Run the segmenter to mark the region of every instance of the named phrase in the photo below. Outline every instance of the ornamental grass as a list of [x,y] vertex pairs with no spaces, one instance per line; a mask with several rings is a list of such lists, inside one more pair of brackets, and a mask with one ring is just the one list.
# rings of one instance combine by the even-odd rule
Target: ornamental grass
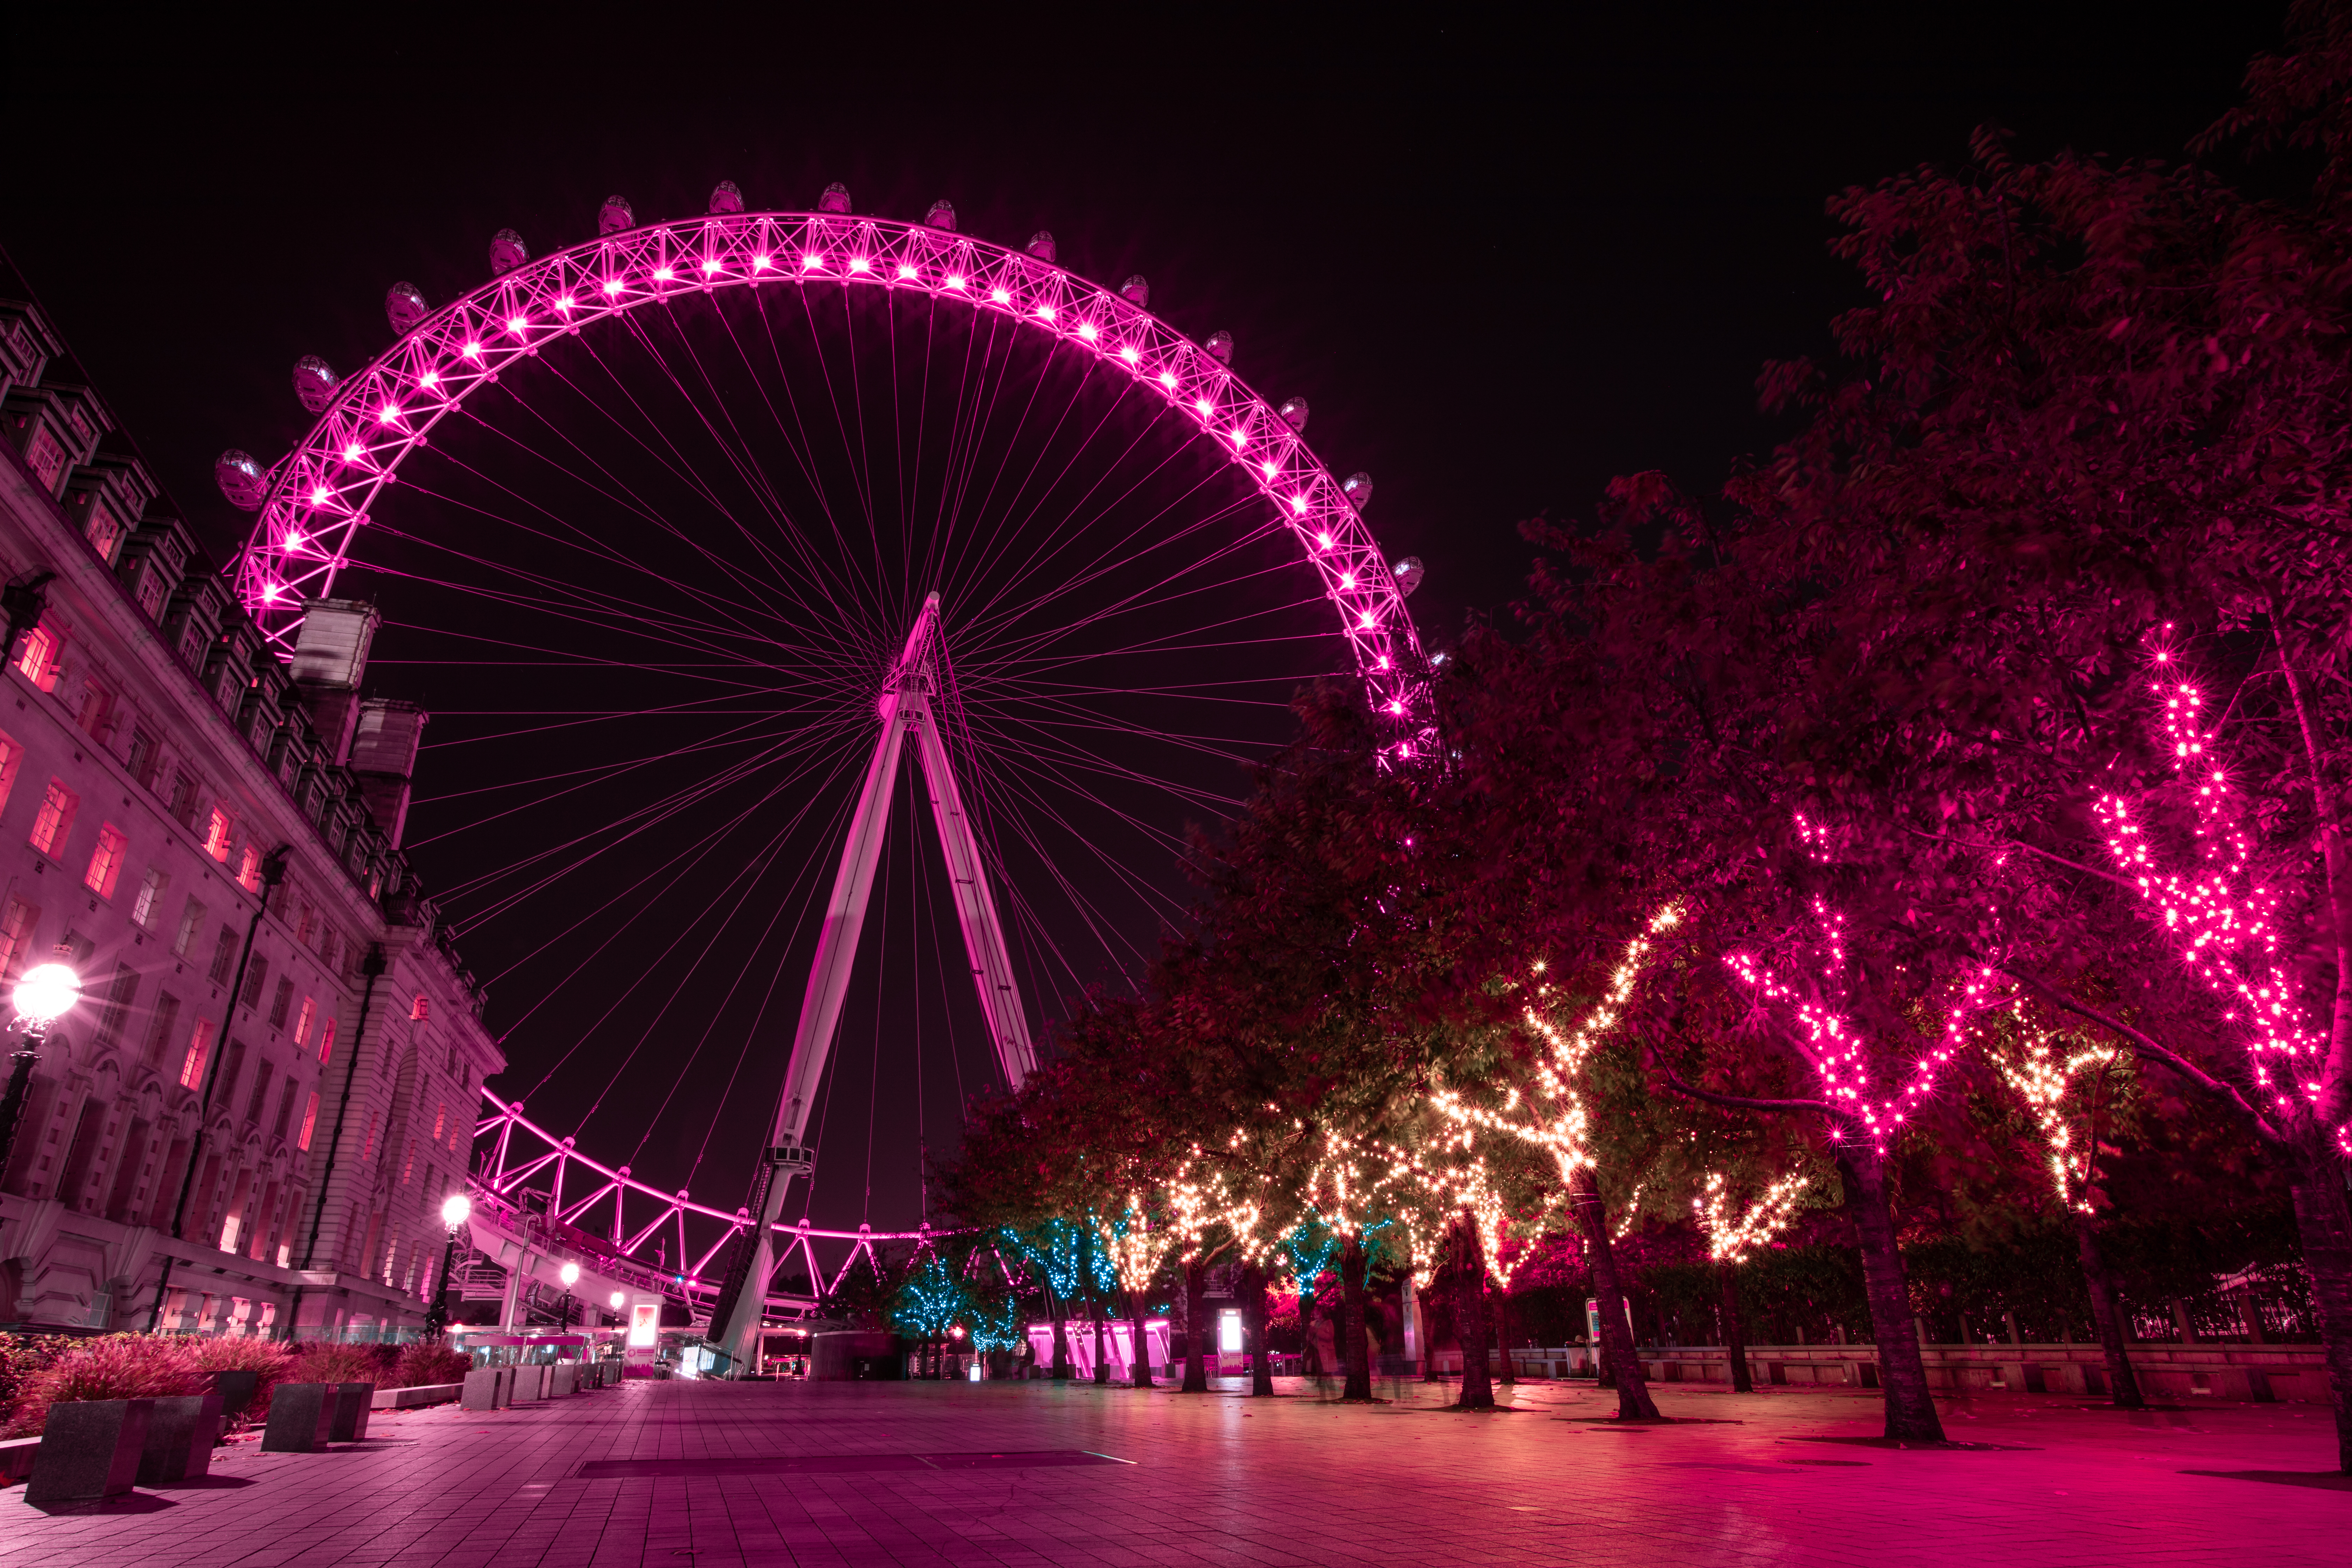
[[414,1387],[460,1383],[473,1366],[472,1357],[434,1342],[417,1342],[403,1348],[393,1366],[391,1387]]
[[177,1336],[119,1334],[79,1342],[24,1379],[8,1427],[11,1436],[34,1436],[43,1431],[49,1408],[57,1403],[198,1394],[209,1390],[210,1379],[189,1342]]

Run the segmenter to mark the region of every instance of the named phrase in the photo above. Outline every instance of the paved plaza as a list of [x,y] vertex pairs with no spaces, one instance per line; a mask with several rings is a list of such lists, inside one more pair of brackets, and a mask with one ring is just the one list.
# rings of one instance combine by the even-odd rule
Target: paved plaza
[[2342,1564],[2352,1558],[2352,1487],[2325,1474],[2332,1436],[2324,1406],[2212,1404],[2127,1416],[2060,1397],[1996,1394],[1951,1402],[1945,1419],[1966,1450],[1900,1450],[1834,1439],[1874,1436],[1880,1414],[1874,1396],[1778,1389],[1754,1395],[1665,1390],[1661,1405],[1689,1424],[1638,1429],[1604,1425],[1614,1397],[1565,1384],[1521,1384],[1509,1415],[1444,1412],[1429,1384],[1383,1384],[1387,1405],[1343,1406],[1310,1384],[1283,1380],[1284,1398],[1251,1399],[1238,1382],[1203,1396],[1084,1384],[641,1383],[486,1415],[445,1407],[376,1417],[368,1440],[313,1455],[262,1454],[249,1442],[219,1450],[206,1483],[141,1493],[98,1511],[47,1515],[24,1504],[21,1486],[0,1495],[0,1567],[202,1568],[288,1564],[422,1565],[1019,1564],[1889,1563]]

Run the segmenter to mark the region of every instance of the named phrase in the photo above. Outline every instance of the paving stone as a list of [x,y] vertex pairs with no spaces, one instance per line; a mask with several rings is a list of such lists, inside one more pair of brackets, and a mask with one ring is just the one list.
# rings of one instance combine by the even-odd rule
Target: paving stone
[[[1557,1383],[1520,1384],[1508,1416],[1446,1413],[1444,1385],[1382,1384],[1389,1405],[1343,1406],[1285,1379],[1286,1399],[1250,1400],[1237,1382],[1205,1396],[1053,1384],[720,1384],[635,1380],[516,1410],[376,1412],[369,1440],[311,1453],[264,1453],[248,1442],[218,1450],[208,1483],[147,1494],[170,1507],[48,1517],[0,1491],[0,1564],[71,1563],[78,1568],[271,1568],[285,1563],[347,1568],[711,1568],[711,1564],[1085,1568],[1574,1563],[1584,1568],[1643,1564],[1980,1564],[2021,1568],[2059,1563],[2339,1565],[2352,1526],[2352,1491],[2233,1477],[2309,1477],[2329,1465],[2333,1430],[2324,1407],[2226,1405],[2137,1415],[2083,1409],[2079,1397],[1983,1394],[1944,1406],[1953,1436],[2008,1447],[1961,1451],[1885,1450],[1811,1440],[1874,1435],[1881,1415],[1873,1396],[1779,1389],[1753,1395],[1663,1390],[1667,1412],[1733,1422],[1628,1431],[1577,1420],[1613,1410],[1614,1397]],[[1058,1452],[1131,1461],[945,1468],[916,1457]],[[668,1473],[596,1479],[582,1468],[621,1462]],[[720,1460],[761,1474],[700,1475],[693,1465]]]

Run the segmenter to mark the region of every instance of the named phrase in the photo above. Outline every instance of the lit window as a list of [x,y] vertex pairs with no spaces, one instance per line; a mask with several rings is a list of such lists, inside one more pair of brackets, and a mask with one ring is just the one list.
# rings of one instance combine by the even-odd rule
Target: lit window
[[143,928],[152,929],[162,898],[171,882],[170,875],[159,868],[151,867],[144,875],[131,914],[134,922]]
[[429,1020],[430,1012],[429,999],[424,994],[417,994],[414,999],[410,1016],[412,1020],[420,1021]]
[[19,959],[25,955],[39,914],[39,907],[21,898],[10,898],[5,920],[0,920],[0,974],[13,972]]
[[194,1026],[187,1049],[179,1080],[182,1087],[195,1090],[200,1087],[212,1041],[215,1024],[212,1020],[199,1019]]
[[127,835],[112,823],[106,823],[100,829],[98,842],[85,876],[85,886],[102,898],[111,898],[127,850]]
[[319,1052],[319,1059],[322,1065],[328,1061],[336,1037],[337,1020],[331,1016],[325,1019],[321,1030]]
[[257,847],[249,845],[243,850],[237,881],[249,891],[259,892],[261,884],[260,876],[261,855]]
[[4,733],[0,733],[0,806],[4,806],[12,793],[24,753],[24,747]]
[[293,1040],[298,1047],[306,1045],[316,1016],[316,998],[305,995],[298,1013],[293,1032]]
[[79,802],[78,795],[65,785],[62,780],[53,778],[37,814],[29,838],[31,845],[38,851],[55,858],[68,836]]
[[308,1152],[310,1147],[320,1102],[319,1093],[313,1092],[309,1096],[297,1148],[302,1152]]
[[230,818],[224,808],[216,806],[211,811],[204,849],[217,861],[226,861],[230,854],[232,827]]
[[36,628],[28,637],[17,664],[19,670],[43,691],[53,690],[56,684],[58,647],[58,639],[49,627],[43,626]]

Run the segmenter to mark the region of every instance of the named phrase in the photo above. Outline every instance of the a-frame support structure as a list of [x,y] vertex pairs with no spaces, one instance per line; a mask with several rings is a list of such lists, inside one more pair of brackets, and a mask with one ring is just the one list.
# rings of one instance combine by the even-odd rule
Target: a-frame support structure
[[938,594],[928,597],[878,699],[881,730],[848,833],[795,1032],[773,1130],[747,1205],[754,1223],[740,1243],[713,1310],[709,1339],[741,1366],[752,1362],[769,1281],[777,1262],[773,1229],[793,1174],[808,1174],[814,1156],[803,1142],[850,977],[890,812],[904,744],[911,738],[921,762],[935,824],[951,880],[956,911],[984,1017],[1008,1084],[1016,1089],[1035,1066],[1034,1049],[995,902],[943,731],[950,690]]

